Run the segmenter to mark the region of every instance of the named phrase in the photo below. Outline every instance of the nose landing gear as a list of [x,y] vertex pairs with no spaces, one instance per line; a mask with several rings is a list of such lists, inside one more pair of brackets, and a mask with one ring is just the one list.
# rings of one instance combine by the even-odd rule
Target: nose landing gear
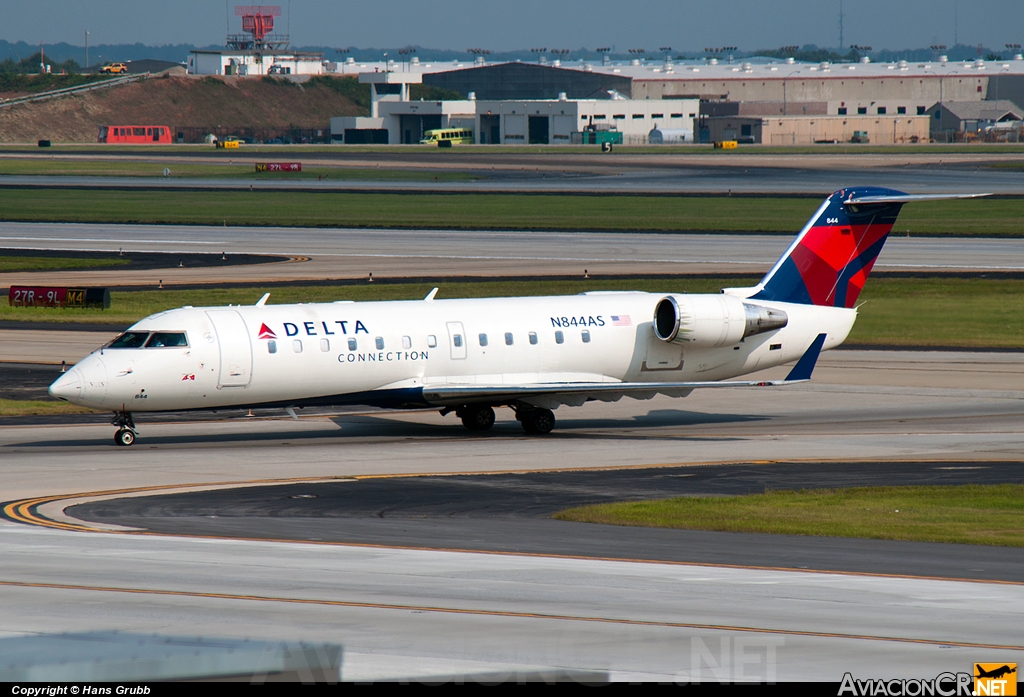
[[129,446],[135,443],[136,437],[135,425],[132,418],[131,414],[127,412],[119,412],[115,414],[111,424],[119,427],[114,436],[114,443],[119,446]]

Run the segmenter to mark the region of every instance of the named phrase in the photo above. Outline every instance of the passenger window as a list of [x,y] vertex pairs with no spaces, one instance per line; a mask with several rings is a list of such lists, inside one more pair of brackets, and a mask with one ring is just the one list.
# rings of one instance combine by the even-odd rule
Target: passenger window
[[509,332],[505,332],[505,344],[509,346],[513,345],[514,341],[513,334]]
[[303,349],[301,340],[293,340],[293,349],[295,353],[302,353]]
[[381,337],[376,337],[375,340],[375,344],[377,349],[379,350],[383,350],[384,348],[384,339]]
[[486,333],[480,333],[478,339],[479,337],[479,345],[482,347],[486,347],[488,344],[488,339]]
[[561,344],[564,343],[564,336],[562,331],[556,331],[555,334],[555,339],[557,344]]
[[435,335],[428,335],[427,339],[427,343],[429,348],[435,348],[437,345],[437,340]]
[[408,336],[402,336],[402,347],[405,349],[410,349],[412,346],[411,338]]
[[184,332],[157,332],[152,334],[146,344],[146,348],[167,347],[187,347],[188,343]]
[[329,339],[323,337],[320,341],[320,347],[322,352],[330,352],[330,344]]
[[581,334],[583,343],[590,343],[591,339],[591,335],[589,331],[590,330],[582,330]]
[[538,342],[538,336],[536,332],[529,332],[529,343],[532,345],[536,345]]
[[463,343],[462,335],[456,334],[453,337],[453,343],[455,347],[462,347]]
[[277,344],[275,340],[269,340],[267,344],[269,354],[276,354],[277,350]]
[[357,350],[357,340],[354,338],[349,338],[348,341],[348,350],[353,351]]
[[111,341],[106,348],[113,349],[122,349],[139,348],[143,346],[149,336],[149,332],[125,332]]

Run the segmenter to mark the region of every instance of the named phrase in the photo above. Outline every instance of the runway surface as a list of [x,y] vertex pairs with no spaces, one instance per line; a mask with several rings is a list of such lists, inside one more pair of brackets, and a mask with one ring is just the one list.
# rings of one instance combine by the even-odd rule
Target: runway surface
[[[0,248],[20,249],[77,250],[223,254],[275,254],[301,261],[207,268],[119,269],[0,274],[0,287],[32,283],[155,286],[191,283],[367,278],[371,272],[375,277],[412,277],[505,276],[516,274],[566,276],[634,274],[743,273],[759,276],[768,271],[793,240],[789,235],[599,233],[328,229],[8,223],[0,223]],[[1024,240],[900,236],[899,231],[891,235],[874,268],[897,271],[1024,271]]]
[[[166,164],[174,172],[174,163],[247,164],[267,160],[268,154],[224,157],[168,155],[160,158],[148,155],[64,156],[69,160],[154,162],[153,177],[6,175],[0,177],[0,187],[215,189],[306,191],[458,192],[637,193],[703,193],[826,194],[843,187],[867,185],[893,188],[911,193],[946,191],[1024,195],[1024,184],[1018,170],[993,168],[992,164],[1022,161],[1021,154],[988,150],[970,154],[937,152],[924,154],[866,155],[797,155],[744,153],[737,157],[708,154],[564,155],[548,151],[542,154],[432,153],[394,152],[368,153],[301,153],[288,155],[308,168],[325,167],[326,179],[286,179],[166,178],[158,175]],[[432,180],[407,177],[403,172],[466,174],[468,179]],[[365,177],[346,174],[345,167],[386,171],[379,176]],[[396,170],[395,178],[388,178],[387,170]]]

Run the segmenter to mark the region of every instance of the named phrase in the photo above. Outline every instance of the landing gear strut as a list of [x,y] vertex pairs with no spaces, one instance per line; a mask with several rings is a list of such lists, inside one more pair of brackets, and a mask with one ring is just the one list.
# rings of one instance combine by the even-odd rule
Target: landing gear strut
[[521,422],[525,432],[532,435],[542,435],[550,433],[553,429],[555,424],[555,417],[553,412],[549,409],[537,408],[530,408],[517,410],[517,419]]
[[117,412],[111,423],[119,428],[114,435],[114,443],[119,446],[129,446],[135,443],[136,437],[135,426],[131,414],[127,412]]
[[490,429],[493,425],[495,421],[495,413],[492,407],[484,405],[466,405],[456,410],[456,415],[461,419],[464,426],[468,429],[474,431],[485,431]]

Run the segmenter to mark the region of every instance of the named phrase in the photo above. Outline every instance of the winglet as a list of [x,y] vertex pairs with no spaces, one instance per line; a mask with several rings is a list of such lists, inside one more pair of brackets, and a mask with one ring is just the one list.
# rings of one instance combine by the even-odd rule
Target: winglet
[[269,298],[271,293],[267,292],[256,302],[255,306],[264,306]]
[[427,301],[433,301],[439,289],[438,287],[434,287],[423,300]]
[[811,376],[826,338],[826,333],[820,333],[815,339],[787,376],[785,382],[809,380]]

